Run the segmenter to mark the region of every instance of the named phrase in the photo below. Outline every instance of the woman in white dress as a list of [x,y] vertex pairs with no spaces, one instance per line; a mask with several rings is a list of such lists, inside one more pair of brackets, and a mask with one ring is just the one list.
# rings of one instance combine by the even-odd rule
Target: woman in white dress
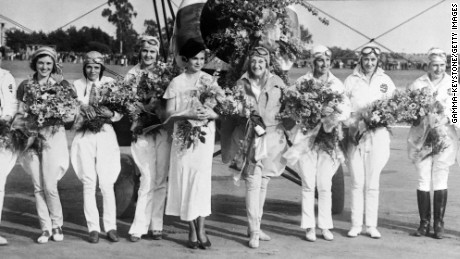
[[164,97],[167,101],[166,112],[175,117],[174,134],[178,133],[178,124],[183,120],[209,121],[206,126],[202,126],[201,130],[205,132],[204,143],[199,142],[183,151],[181,145],[182,140],[175,138],[172,143],[169,176],[169,183],[166,210],[167,215],[180,216],[181,220],[189,222],[189,241],[188,246],[193,249],[200,247],[204,250],[211,245],[205,231],[205,218],[211,214],[211,177],[215,132],[215,125],[214,120],[219,117],[213,110],[202,106],[196,106],[196,97],[197,90],[202,80],[213,80],[210,75],[201,71],[205,60],[205,48],[203,44],[191,39],[183,47],[179,52],[186,62],[186,68],[185,72],[174,78],[165,92]]
[[[447,134],[447,147],[438,154],[421,159],[418,154],[423,144],[418,141],[424,135],[429,119],[428,117],[417,126],[412,127],[409,133],[408,142],[408,149],[409,157],[415,165],[418,175],[417,197],[420,220],[420,224],[414,235],[417,236],[428,236],[430,232],[431,209],[430,192],[432,186],[434,191],[433,204],[433,212],[434,220],[433,229],[435,238],[439,239],[443,238],[444,230],[444,215],[446,207],[449,169],[455,162],[458,145],[458,138],[454,125],[450,124],[448,119],[437,122],[437,125],[428,125],[431,127],[438,127]],[[428,53],[429,63],[428,68],[428,72],[414,81],[408,88],[412,90],[419,90],[428,88],[431,93],[436,96],[436,100],[445,105],[444,113],[446,117],[449,115],[451,99],[453,95],[450,91],[452,79],[446,72],[447,56],[445,52],[436,48],[432,48]]]

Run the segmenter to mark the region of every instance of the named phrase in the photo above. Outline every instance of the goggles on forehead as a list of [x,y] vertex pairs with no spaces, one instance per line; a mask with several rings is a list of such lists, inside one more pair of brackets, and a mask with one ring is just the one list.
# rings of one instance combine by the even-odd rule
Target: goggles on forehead
[[328,57],[331,57],[332,56],[332,52],[328,49],[322,52],[317,52],[313,53],[313,57],[315,58],[322,57],[320,56],[324,55]]
[[364,47],[361,51],[361,54],[366,55],[371,54],[373,51],[378,57],[381,53],[381,51],[378,47],[366,46],[368,47]]
[[148,37],[144,37],[139,40],[141,44],[145,42],[146,42],[154,46],[158,46],[159,45],[159,41],[157,39]]
[[100,57],[96,58],[88,58],[83,62],[86,64],[103,64],[104,62],[103,58],[99,58]]
[[254,48],[254,49],[250,51],[250,56],[255,55],[260,55],[264,56],[269,55],[269,54],[268,50],[262,47],[258,47]]
[[87,60],[90,62],[88,63],[103,63],[104,60],[101,58],[95,58]]
[[430,49],[428,53],[428,56],[430,56],[434,54],[437,55],[441,55],[446,56],[446,54],[443,50],[436,48],[432,48],[434,49]]

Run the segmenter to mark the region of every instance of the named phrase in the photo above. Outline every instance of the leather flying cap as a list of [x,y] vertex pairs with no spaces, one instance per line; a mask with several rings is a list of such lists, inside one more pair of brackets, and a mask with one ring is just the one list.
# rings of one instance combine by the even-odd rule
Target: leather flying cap
[[267,64],[270,64],[270,53],[266,48],[262,47],[256,47],[250,51],[249,54],[250,57],[254,56],[258,56],[259,57],[264,58]]
[[155,37],[148,35],[141,35],[138,41],[139,48],[141,49],[145,47],[154,48],[157,52],[157,53],[159,52],[160,44],[159,40]]
[[331,50],[329,50],[326,46],[322,45],[316,45],[311,51],[311,53],[314,59],[321,57],[326,56],[330,58],[331,58],[332,54]]
[[102,66],[104,66],[104,58],[102,54],[96,51],[91,51],[87,53],[86,53],[84,57],[84,62],[83,66],[85,66],[88,64],[99,64]]

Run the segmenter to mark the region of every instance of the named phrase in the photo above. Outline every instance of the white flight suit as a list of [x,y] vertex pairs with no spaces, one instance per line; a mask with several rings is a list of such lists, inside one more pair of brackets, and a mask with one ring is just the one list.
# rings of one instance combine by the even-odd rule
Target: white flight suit
[[[100,132],[94,133],[89,131],[81,132],[77,132],[72,144],[71,151],[71,161],[77,176],[83,184],[84,212],[88,227],[89,232],[95,231],[101,232],[99,221],[99,214],[96,202],[96,184],[98,180],[103,199],[103,225],[106,232],[117,229],[116,222],[116,205],[114,189],[114,184],[117,179],[121,169],[120,158],[120,151],[115,133],[111,124],[104,124]],[[75,81],[74,85],[76,89],[79,101],[84,105],[88,105],[92,85],[99,87],[104,83],[115,80],[111,78],[103,76],[99,81],[92,82],[84,78]],[[114,112],[114,116],[111,121],[118,121],[122,116]]]
[[[416,154],[418,149],[414,144],[417,138],[420,138],[423,133],[423,124],[426,122],[422,122],[419,126],[412,126],[408,138],[408,150],[409,156],[415,165],[419,176],[418,181],[418,190],[428,192],[431,190],[431,184],[433,184],[433,190],[442,190],[447,189],[447,185],[449,172],[449,167],[455,163],[458,147],[458,137],[454,125],[445,124],[441,126],[447,133],[447,148],[435,156],[430,156],[422,160],[416,158]],[[452,96],[450,92],[452,78],[447,74],[445,74],[443,79],[434,87],[427,73],[413,82],[408,88],[412,90],[419,90],[425,87],[429,88],[434,95],[436,92],[436,100],[445,106],[445,112],[446,118],[450,113],[450,100]]]
[[[310,228],[315,228],[316,226],[314,207],[315,203],[315,188],[318,187],[318,227],[321,229],[329,229],[333,228],[333,224],[331,211],[332,207],[332,178],[343,160],[343,155],[341,150],[334,150],[332,156],[324,151],[320,150],[316,147],[311,148],[310,144],[316,136],[316,134],[303,134],[298,128],[293,141],[293,147],[285,153],[284,157],[288,159],[288,163],[292,163],[298,159],[296,166],[299,170],[299,174],[302,180],[302,209],[301,228],[305,229]],[[334,91],[339,93],[343,93],[345,88],[341,81],[328,71],[328,76],[326,84]],[[341,105],[343,113],[337,121],[345,121],[350,116],[350,106],[347,97]],[[300,78],[296,82],[313,79],[312,73],[308,73]]]
[[[364,210],[366,215],[365,222],[366,226],[371,227],[377,227],[379,199],[379,180],[381,172],[389,159],[390,153],[390,137],[387,128],[381,128],[370,132],[368,132],[363,135],[357,146],[353,144],[349,144],[347,152],[348,164],[352,178],[351,207],[351,219],[353,227],[361,227],[363,224],[363,218]],[[395,86],[391,79],[387,76],[381,68],[377,68],[370,81],[366,77],[358,65],[350,76],[348,76],[344,83],[346,93],[350,99],[352,116],[350,121],[356,121],[355,119],[359,112],[364,110],[373,102],[380,99],[390,98],[395,90]],[[358,126],[352,122],[350,126],[350,131],[354,132]]]
[[[137,141],[131,142],[131,149],[133,158],[141,174],[140,181],[140,186],[138,192],[138,197],[134,219],[128,234],[143,235],[149,231],[147,230],[158,231],[163,231],[163,220],[167,191],[167,180],[169,171],[169,167],[171,144],[171,140],[166,130],[160,129],[158,133],[152,134],[143,134],[138,136]],[[126,77],[126,81],[135,78],[136,81],[134,86],[138,85],[141,73],[140,65],[138,64],[128,71]],[[132,91],[136,91],[135,87]]]
[[[16,98],[16,90],[17,90],[15,81],[12,75],[7,71],[0,68],[0,119],[4,118],[4,116],[10,116],[12,119],[16,113],[18,109],[18,102]],[[4,199],[5,191],[5,185],[8,174],[10,173],[16,162],[18,154],[9,149],[4,148],[0,147],[0,222],[1,224],[2,211]]]

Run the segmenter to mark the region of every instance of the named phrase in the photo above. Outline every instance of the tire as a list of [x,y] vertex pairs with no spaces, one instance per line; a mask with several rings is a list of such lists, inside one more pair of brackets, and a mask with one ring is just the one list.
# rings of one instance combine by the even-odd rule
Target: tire
[[342,166],[340,166],[335,174],[332,179],[332,189],[331,187],[332,195],[332,214],[339,214],[343,212],[344,206],[344,198],[345,193],[344,180],[344,176]]
[[121,161],[121,170],[117,180],[115,183],[114,188],[116,201],[117,215],[118,218],[133,218],[134,216],[140,181],[138,170],[133,159],[130,155],[125,154],[121,154],[120,163]]
[[119,120],[121,121],[114,122],[112,125],[116,134],[119,146],[129,146],[131,145],[132,137],[131,127],[132,123],[130,121],[128,116],[124,116]]

